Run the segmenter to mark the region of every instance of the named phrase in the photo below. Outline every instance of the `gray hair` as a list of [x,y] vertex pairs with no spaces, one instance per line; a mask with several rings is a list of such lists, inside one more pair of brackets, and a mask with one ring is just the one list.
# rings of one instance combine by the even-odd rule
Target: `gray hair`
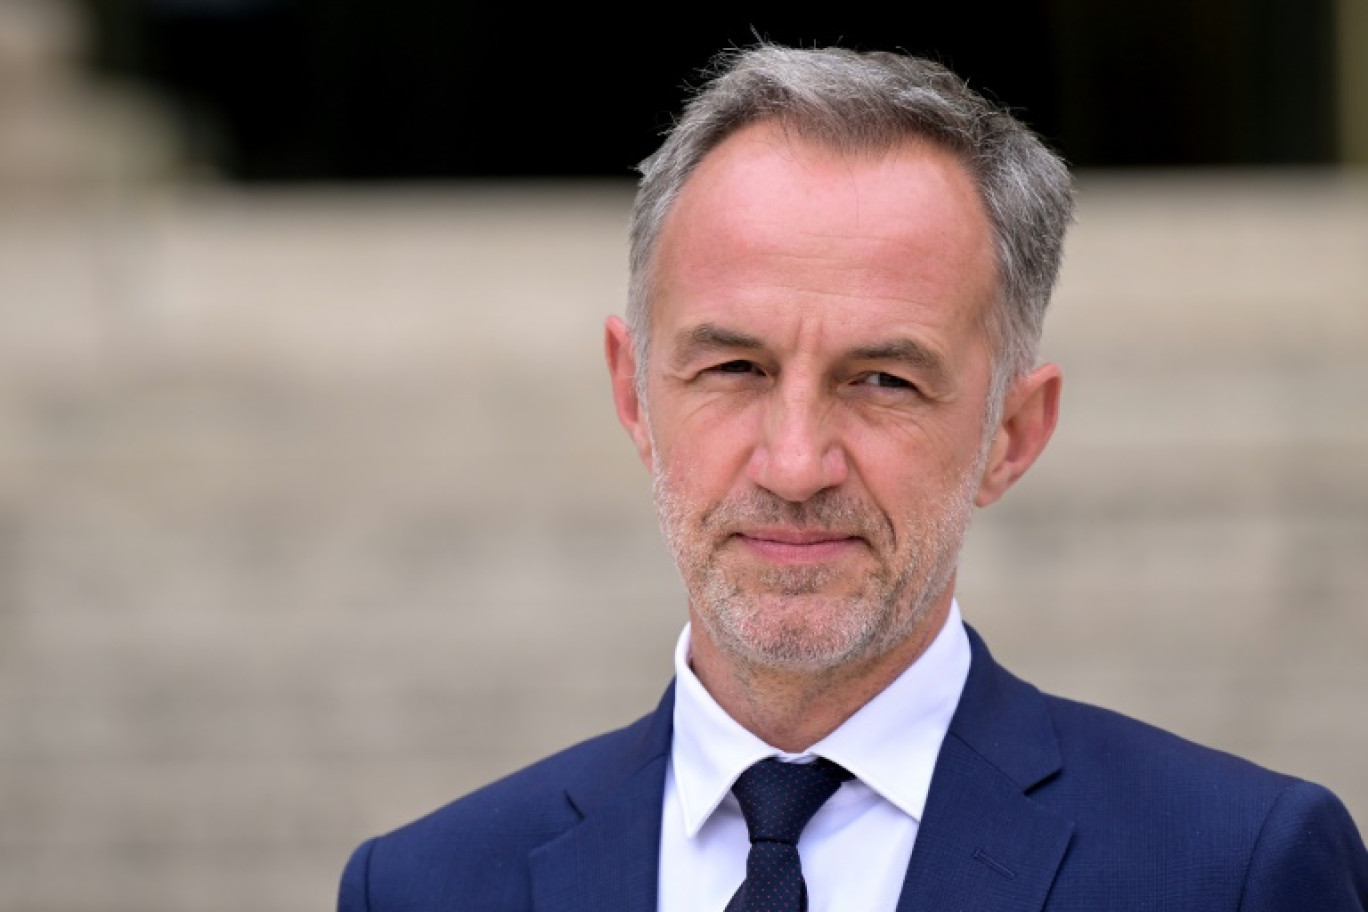
[[1060,268],[1064,233],[1072,217],[1072,193],[1068,167],[1023,124],[979,95],[945,67],[925,59],[885,52],[859,53],[839,48],[806,50],[765,44],[724,53],[715,60],[709,81],[690,101],[660,148],[638,166],[641,176],[630,225],[630,279],[627,318],[635,343],[639,385],[644,393],[644,369],[647,362],[654,251],[664,222],[686,180],[710,150],[743,127],[761,121],[776,121],[800,136],[840,151],[883,151],[911,138],[928,140],[957,156],[975,180],[993,230],[998,267],[998,297],[986,320],[994,345],[992,424],[1009,383],[1034,365],[1044,314]]

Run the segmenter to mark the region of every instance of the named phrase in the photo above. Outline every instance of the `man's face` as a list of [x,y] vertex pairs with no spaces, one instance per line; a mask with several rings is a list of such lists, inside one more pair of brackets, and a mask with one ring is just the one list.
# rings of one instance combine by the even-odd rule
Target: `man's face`
[[918,143],[880,154],[840,154],[760,124],[739,131],[710,153],[687,181],[664,226],[657,247],[649,362],[640,422],[630,426],[653,476],[661,523],[687,587],[696,640],[749,666],[804,673],[859,666],[938,626],[952,594],[955,565],[988,454],[985,424],[992,355],[983,320],[995,292],[996,270],[990,227],[970,177],[952,155]]

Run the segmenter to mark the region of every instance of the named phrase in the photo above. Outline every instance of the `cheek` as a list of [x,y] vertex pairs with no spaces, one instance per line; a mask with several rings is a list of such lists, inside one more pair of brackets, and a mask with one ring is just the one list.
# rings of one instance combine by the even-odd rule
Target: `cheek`
[[924,425],[905,427],[893,433],[852,434],[846,440],[846,453],[855,474],[874,506],[897,526],[911,517],[924,517],[927,511],[960,496],[977,463],[978,436],[962,438],[946,426]]
[[937,480],[951,475],[956,464],[958,440],[944,422],[905,419],[894,423],[847,422],[840,437],[844,453],[861,478],[873,490],[896,490],[933,486]]
[[675,491],[717,495],[728,491],[741,478],[754,447],[753,420],[743,411],[698,406],[688,410],[662,410],[662,419],[653,443],[656,462],[655,471],[666,473]]
[[723,458],[722,446],[692,438],[678,442],[675,446],[667,447],[658,457],[655,476],[674,502],[674,509],[686,515],[700,515],[707,512],[732,493],[743,473],[735,467],[735,461]]

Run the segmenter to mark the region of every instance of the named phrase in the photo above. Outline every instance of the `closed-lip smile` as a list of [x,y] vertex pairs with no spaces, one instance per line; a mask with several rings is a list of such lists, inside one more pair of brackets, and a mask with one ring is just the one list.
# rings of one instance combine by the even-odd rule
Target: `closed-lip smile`
[[807,530],[788,527],[763,527],[736,532],[734,537],[749,551],[767,560],[780,563],[803,563],[828,561],[842,555],[852,547],[862,544],[862,539],[858,536],[836,531],[819,529]]

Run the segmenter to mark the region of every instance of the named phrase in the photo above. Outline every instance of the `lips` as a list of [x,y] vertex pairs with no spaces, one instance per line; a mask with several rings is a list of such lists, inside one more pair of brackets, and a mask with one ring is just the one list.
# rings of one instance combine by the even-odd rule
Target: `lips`
[[798,546],[817,545],[830,542],[851,540],[857,536],[828,530],[805,530],[781,527],[763,528],[738,532],[739,536],[753,540]]
[[736,532],[733,537],[746,551],[766,561],[778,563],[803,563],[826,562],[843,556],[863,544],[863,538],[829,530],[805,530],[789,528],[761,528]]

